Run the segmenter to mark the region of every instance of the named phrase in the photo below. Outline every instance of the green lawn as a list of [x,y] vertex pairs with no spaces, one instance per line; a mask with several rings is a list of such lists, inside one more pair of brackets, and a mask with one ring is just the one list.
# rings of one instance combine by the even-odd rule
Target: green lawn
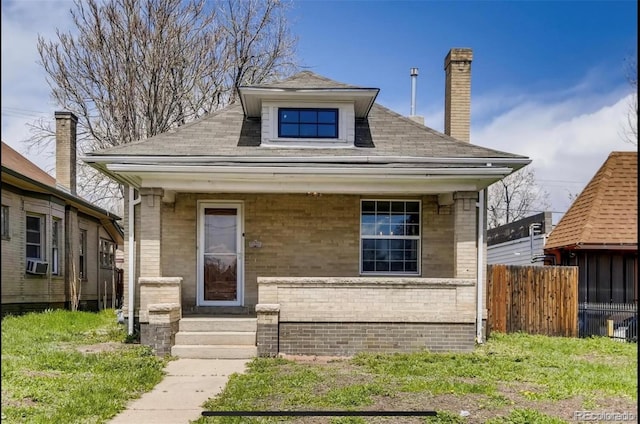
[[[604,338],[581,339],[557,338],[519,334],[508,335],[494,334],[486,344],[467,354],[433,354],[426,352],[411,354],[360,354],[351,359],[322,361],[297,361],[281,359],[256,359],[250,365],[247,374],[233,375],[223,393],[204,404],[207,410],[434,410],[439,414],[434,418],[363,417],[349,418],[289,418],[294,423],[426,423],[560,423],[573,421],[573,412],[581,410],[625,412],[637,412],[637,345],[617,342]],[[279,422],[284,418],[208,418],[200,418],[199,423]],[[468,411],[469,415],[462,419],[460,411]]]
[[162,379],[165,360],[155,357],[149,348],[133,344],[125,344],[126,330],[122,325],[117,324],[115,312],[109,309],[98,313],[59,311],[32,313],[17,317],[7,316],[2,321],[2,423],[104,423],[124,409],[128,401],[150,390]]

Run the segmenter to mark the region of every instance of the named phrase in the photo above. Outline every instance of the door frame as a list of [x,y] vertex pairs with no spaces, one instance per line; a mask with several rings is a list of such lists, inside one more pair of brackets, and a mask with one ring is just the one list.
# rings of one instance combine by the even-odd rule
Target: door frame
[[[196,306],[244,306],[244,202],[233,200],[197,200],[197,233],[196,238],[197,242],[196,247],[197,264],[196,275]],[[204,300],[204,263],[202,250],[204,245],[204,210],[207,208],[221,208],[236,209],[237,237],[236,241],[237,259],[237,301],[208,301]]]

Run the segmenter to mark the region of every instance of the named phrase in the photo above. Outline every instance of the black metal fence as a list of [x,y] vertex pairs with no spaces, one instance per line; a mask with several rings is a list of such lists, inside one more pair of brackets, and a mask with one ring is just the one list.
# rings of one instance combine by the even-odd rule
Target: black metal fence
[[610,337],[622,341],[633,342],[637,343],[638,337],[638,311],[637,304],[605,303],[580,303],[578,310],[579,337],[600,336]]

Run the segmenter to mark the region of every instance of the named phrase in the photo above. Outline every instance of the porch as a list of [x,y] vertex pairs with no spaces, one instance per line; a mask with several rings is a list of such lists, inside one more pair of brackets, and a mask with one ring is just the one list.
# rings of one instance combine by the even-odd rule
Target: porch
[[362,351],[387,352],[415,351],[425,349],[433,351],[469,351],[475,346],[475,279],[348,277],[258,277],[259,302],[255,307],[257,318],[235,315],[221,317],[189,316],[183,317],[179,301],[181,279],[173,278],[141,279],[141,343],[152,346],[158,355],[171,353],[176,356],[206,358],[243,358],[255,356],[275,356],[279,354],[349,356]]
[[[137,284],[133,285],[135,303],[125,305],[139,317],[141,340],[161,354],[183,351],[175,345],[197,346],[196,340],[208,340],[217,347],[242,346],[243,355],[273,356],[282,353],[313,355],[351,355],[357,351],[468,350],[474,347],[477,315],[476,306],[477,241],[476,216],[477,192],[393,196],[389,195],[242,193],[169,193],[160,189],[141,189],[138,204],[134,209],[137,268]],[[235,333],[253,333],[253,342],[249,344],[250,334],[239,334],[229,339],[214,318],[235,319],[253,318],[255,329]],[[204,335],[179,334],[195,332],[186,323],[193,318],[210,321]],[[227,355],[225,349],[211,349],[207,355]]]

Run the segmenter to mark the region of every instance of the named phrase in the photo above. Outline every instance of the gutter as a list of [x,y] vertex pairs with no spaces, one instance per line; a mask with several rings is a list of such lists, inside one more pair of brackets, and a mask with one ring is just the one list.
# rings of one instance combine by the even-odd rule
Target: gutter
[[[248,174],[313,175],[381,175],[381,169],[376,167],[337,167],[333,168],[271,166],[267,167],[233,166],[201,166],[137,164],[129,164],[115,163],[106,165],[106,169],[112,172],[140,172],[163,173],[221,173]],[[484,176],[507,175],[513,172],[513,168],[503,167],[465,168],[399,168],[384,168],[384,175],[417,176],[446,175],[457,176],[461,175],[468,176]]]
[[360,164],[364,163],[379,164],[408,163],[421,164],[425,163],[438,164],[482,164],[486,166],[493,166],[493,164],[526,165],[531,163],[531,159],[524,157],[511,158],[473,157],[468,158],[460,157],[422,157],[400,156],[300,156],[293,157],[271,156],[143,156],[90,154],[79,158],[87,163],[101,163],[144,164],[179,163],[192,164],[217,162],[240,163],[276,163],[280,164],[293,163],[302,163],[307,165],[313,163],[325,163]]
[[483,302],[483,295],[484,288],[483,284],[484,276],[483,272],[485,267],[484,260],[484,242],[485,220],[485,209],[486,211],[485,199],[486,189],[480,191],[477,205],[478,209],[477,242],[477,299],[476,322],[476,341],[479,345],[483,343],[482,331],[484,303]]

